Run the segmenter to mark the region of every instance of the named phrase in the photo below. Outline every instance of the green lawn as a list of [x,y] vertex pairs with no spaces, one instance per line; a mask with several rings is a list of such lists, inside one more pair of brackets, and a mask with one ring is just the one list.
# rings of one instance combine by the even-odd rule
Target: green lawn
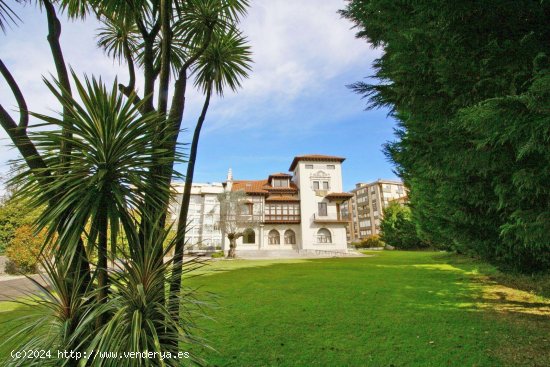
[[214,264],[210,273],[188,281],[219,295],[219,309],[214,312],[215,321],[204,321],[205,335],[217,352],[203,351],[210,365],[221,366],[517,366],[550,366],[550,300],[497,284],[488,277],[498,274],[492,267],[465,259],[432,252],[376,252],[375,257],[363,258],[275,261],[225,261]]
[[[216,351],[195,349],[213,366],[462,366],[550,366],[550,299],[496,283],[499,273],[492,267],[467,259],[434,252],[396,252],[375,252],[375,257],[337,259],[258,261],[215,261],[199,276],[186,281],[187,285],[198,286],[203,293],[212,292],[217,295],[217,308],[209,311],[214,320],[200,320],[204,335]],[[0,320],[23,310],[0,306]]]

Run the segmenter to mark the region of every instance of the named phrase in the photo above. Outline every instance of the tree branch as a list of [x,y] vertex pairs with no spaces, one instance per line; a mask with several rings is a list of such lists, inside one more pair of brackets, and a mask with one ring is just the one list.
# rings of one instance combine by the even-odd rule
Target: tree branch
[[162,34],[160,72],[158,104],[157,109],[160,114],[165,115],[167,111],[168,96],[168,92],[170,76],[170,64],[171,60],[170,53],[172,32],[171,31],[170,20],[172,12],[172,4],[171,0],[161,0],[161,14],[160,21]]
[[18,85],[10,72],[0,58],[0,72],[7,82],[17,102],[19,109],[20,116],[19,123],[18,127],[24,130],[28,127],[29,115],[27,105],[23,95]]
[[[137,94],[135,90],[135,79],[136,81],[135,72],[135,66],[130,48],[128,42],[124,40],[124,56],[127,62],[128,66],[129,78],[130,76],[129,82],[127,86],[120,84],[118,85],[119,89],[123,94],[129,98],[133,97],[134,106],[140,104],[141,98]],[[144,114],[146,112],[144,107],[141,104],[139,108],[140,113]]]
[[[47,39],[49,44],[56,69],[58,80],[62,88],[62,94],[64,98],[70,98],[72,95],[70,81],[59,39],[61,34],[61,23],[57,17],[55,9],[50,0],[43,0],[44,7],[46,11],[48,24],[48,34]],[[66,107],[63,107],[63,118],[65,123],[62,132],[64,138],[61,144],[60,156],[62,160],[68,160],[70,156],[71,148],[69,141],[72,134],[69,130],[67,122],[70,116],[70,109]]]
[[[209,45],[212,39],[214,24],[212,24],[206,36],[205,42],[197,52],[183,64],[179,71],[177,79],[174,88],[174,94],[172,98],[172,102],[169,115],[169,120],[173,125],[175,131],[179,131],[179,129],[185,106],[185,96],[187,77],[187,70],[205,51]],[[175,139],[177,139],[177,132],[176,135]]]
[[33,170],[37,170],[37,175],[43,177],[50,176],[49,172],[46,171],[47,167],[45,163],[34,145],[29,139],[25,128],[20,128],[4,108],[0,104],[0,124],[4,129],[28,165]]

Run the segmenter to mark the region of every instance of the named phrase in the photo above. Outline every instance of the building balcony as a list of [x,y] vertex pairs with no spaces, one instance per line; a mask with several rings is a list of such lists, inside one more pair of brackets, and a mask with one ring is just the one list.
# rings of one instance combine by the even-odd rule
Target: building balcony
[[348,223],[351,221],[351,217],[348,215],[333,215],[321,216],[317,214],[314,214],[313,221],[316,223]]
[[300,223],[301,219],[299,213],[298,215],[280,214],[266,214],[264,217],[264,223],[270,223],[274,224],[279,223]]

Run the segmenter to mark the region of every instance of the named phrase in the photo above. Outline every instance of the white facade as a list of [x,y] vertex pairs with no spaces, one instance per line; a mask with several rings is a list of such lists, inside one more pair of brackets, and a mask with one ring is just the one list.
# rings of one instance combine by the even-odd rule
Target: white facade
[[[218,194],[222,193],[224,189],[221,183],[193,183],[192,185],[190,201],[188,213],[188,230],[186,234],[186,242],[190,248],[200,248],[217,247],[221,246],[222,240],[222,234],[218,226],[220,211],[220,206],[218,198]],[[176,193],[175,199],[170,208],[170,217],[173,222],[177,222],[181,205],[184,189],[184,183],[173,183],[172,186]]]
[[[236,191],[241,190],[245,191],[252,205],[252,213],[259,218],[254,228],[248,228],[249,235],[253,230],[254,236],[246,235],[237,240],[237,253],[249,250],[318,250],[347,252],[346,229],[349,219],[342,217],[340,205],[353,195],[342,192],[342,172],[341,165],[345,158],[327,156],[309,155],[294,158],[289,170],[293,174],[278,173],[270,175],[267,180],[233,180],[231,172],[224,184],[226,190]],[[223,250],[228,251],[229,241],[223,239]]]

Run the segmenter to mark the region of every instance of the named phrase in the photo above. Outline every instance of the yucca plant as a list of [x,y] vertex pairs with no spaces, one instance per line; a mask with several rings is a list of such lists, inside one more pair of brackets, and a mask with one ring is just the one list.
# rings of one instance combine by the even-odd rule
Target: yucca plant
[[[126,289],[139,290],[133,270],[146,265],[138,258],[153,251],[154,274],[159,273],[157,287],[143,287],[147,304],[160,303],[163,297],[170,301],[153,316],[146,312],[143,320],[164,316],[165,323],[153,322],[162,349],[177,350],[186,329],[185,307],[180,307],[182,297],[191,297],[181,287],[183,246],[185,242],[186,218],[182,219],[177,231],[178,248],[176,261],[163,262],[164,249],[147,240],[153,233],[162,238],[170,195],[170,184],[174,174],[174,164],[179,158],[177,140],[184,114],[187,88],[195,77],[205,83],[205,106],[199,120],[202,127],[212,91],[221,86],[238,87],[240,76],[248,70],[249,56],[245,40],[236,29],[248,6],[249,0],[126,1],[80,0],[40,0],[36,9],[45,14],[48,26],[48,43],[54,63],[57,82],[46,83],[60,103],[62,111],[59,116],[32,115],[43,122],[43,132],[33,135],[28,128],[30,114],[23,94],[9,68],[0,59],[0,74],[6,82],[19,108],[18,122],[0,103],[0,123],[23,158],[29,170],[22,177],[30,181],[23,190],[36,206],[42,205],[46,207],[38,222],[38,228],[47,227],[55,248],[52,271],[58,271],[71,297],[63,298],[54,292],[59,310],[75,306],[62,341],[89,327],[98,338],[93,343],[106,343],[97,333],[106,330],[118,308],[112,307],[111,300],[130,305],[136,293],[117,293],[123,283]],[[61,23],[58,11],[77,20],[93,14],[103,25],[98,32],[98,45],[111,57],[128,65],[129,82],[106,88],[100,80],[71,80],[71,75],[65,64],[61,43]],[[212,53],[212,45],[232,45],[221,40],[237,39],[237,52],[245,51],[245,58],[231,58],[238,53]],[[17,20],[11,3],[0,0],[0,28]],[[131,270],[125,268],[120,273],[110,273],[107,268],[108,260],[127,255]],[[160,273],[164,277],[172,275],[173,288],[167,292],[157,292],[153,301],[151,289],[160,290]],[[209,61],[207,69],[203,55],[229,56],[222,69]],[[118,251],[117,238],[125,238],[128,254]],[[142,92],[135,88],[139,72],[144,82]],[[86,351],[88,339],[84,339],[74,347]],[[125,335],[132,331],[116,327],[116,331]],[[97,261],[90,265],[91,253],[97,254]],[[194,140],[195,154],[198,141],[199,126]]]
[[82,297],[81,288],[84,278],[75,279],[72,273],[66,257],[59,257],[57,261],[52,261],[48,258],[41,256],[40,262],[45,271],[41,283],[31,277],[27,278],[40,290],[38,294],[29,292],[26,298],[13,300],[25,306],[25,314],[9,321],[15,322],[17,326],[8,331],[9,337],[3,340],[3,344],[18,341],[18,348],[22,351],[48,351],[40,358],[13,358],[9,355],[0,358],[0,365],[8,367],[47,366],[77,366],[79,361],[75,358],[59,358],[58,351],[73,351],[82,354],[86,346],[90,343],[96,329],[96,321],[98,314],[103,313],[107,310],[105,306],[97,307],[96,291],[89,282],[85,288],[86,297]]
[[[165,294],[164,289],[167,267],[162,260],[166,252],[162,247],[165,230],[157,227],[158,218],[151,218],[150,205],[162,205],[163,190],[158,178],[151,174],[152,166],[160,161],[152,157],[159,151],[152,145],[159,131],[157,114],[139,114],[140,103],[125,97],[118,90],[116,82],[110,90],[100,80],[85,78],[84,83],[72,73],[79,100],[67,96],[60,83],[45,83],[71,117],[54,117],[41,114],[31,114],[44,122],[38,125],[43,130],[32,135],[36,146],[48,167],[48,172],[61,172],[49,180],[38,179],[43,176],[40,170],[27,170],[15,177],[13,181],[23,183],[16,197],[27,199],[32,207],[44,207],[37,220],[37,229],[48,228],[48,242],[53,244],[54,260],[44,262],[47,278],[51,280],[53,292],[45,290],[44,296],[37,302],[50,311],[44,313],[52,325],[61,325],[47,330],[49,338],[43,338],[40,333],[27,341],[29,345],[44,343],[53,349],[70,345],[73,350],[84,350],[89,343],[88,336],[110,331],[105,327],[115,317],[119,318],[120,300],[126,300],[117,290],[146,290],[157,302],[156,322],[151,322],[162,341],[171,340],[171,345],[178,345],[182,328],[168,327],[164,324],[175,314],[163,311]],[[97,261],[91,282],[68,272],[77,250],[75,244],[83,240],[87,245],[87,255],[97,251]],[[124,233],[129,250],[129,259],[124,260],[126,278],[108,273],[108,257],[117,257],[117,241],[120,231]],[[65,159],[60,147],[66,144],[72,145],[70,159]],[[135,274],[145,275],[155,281],[150,284]],[[153,229],[140,234],[138,228]],[[110,253],[107,246],[109,234],[111,244]],[[48,324],[47,320],[37,319],[41,324]],[[126,341],[130,336],[124,333],[123,337]],[[141,294],[132,292],[126,295]]]
[[[85,78],[84,84],[73,74],[79,101],[65,93],[60,83],[45,83],[69,114],[57,117],[32,113],[33,116],[44,122],[38,126],[46,130],[33,134],[33,138],[50,172],[61,172],[47,184],[31,178],[19,194],[30,198],[31,205],[38,206],[48,204],[38,219],[38,228],[48,227],[50,236],[57,232],[61,254],[69,255],[74,253],[74,246],[84,234],[89,250],[97,249],[96,279],[99,290],[98,297],[104,301],[108,290],[107,266],[109,255],[107,247],[109,234],[111,245],[110,257],[116,257],[116,242],[121,225],[125,229],[126,235],[131,236],[135,213],[143,210],[144,197],[148,197],[149,205],[161,205],[162,189],[150,172],[153,165],[159,162],[153,158],[156,152],[152,143],[158,132],[158,115],[151,113],[142,115],[138,111],[140,105],[131,98],[125,98],[118,90],[116,80],[110,92],[100,80]],[[60,148],[65,144],[71,145],[71,153],[66,158]],[[37,170],[25,171],[17,180],[37,174]],[[133,255],[144,249],[130,247],[130,251]],[[87,234],[84,229],[88,221],[92,226]]]
[[[166,237],[171,229],[157,229],[146,231],[143,236],[134,236],[130,237],[145,242],[140,246],[146,250],[122,261],[119,270],[112,275],[113,288],[106,306],[110,319],[97,332],[87,349],[88,354],[94,356],[92,366],[181,366],[183,358],[178,356],[178,352],[182,347],[184,351],[191,345],[198,344],[205,346],[204,341],[195,335],[196,320],[202,316],[202,307],[206,304],[204,300],[199,301],[194,290],[188,289],[181,293],[178,298],[182,310],[181,319],[173,317],[178,309],[172,308],[164,296],[165,288],[172,265],[169,261],[159,266],[155,255],[159,249],[166,257],[175,243],[172,239],[166,246]],[[105,358],[103,354],[131,352],[143,353],[145,350],[152,356],[132,359],[127,358],[119,359]],[[191,258],[184,266],[184,273],[191,272],[203,266],[204,262]],[[197,356],[188,353],[184,359],[200,364],[205,362]]]

